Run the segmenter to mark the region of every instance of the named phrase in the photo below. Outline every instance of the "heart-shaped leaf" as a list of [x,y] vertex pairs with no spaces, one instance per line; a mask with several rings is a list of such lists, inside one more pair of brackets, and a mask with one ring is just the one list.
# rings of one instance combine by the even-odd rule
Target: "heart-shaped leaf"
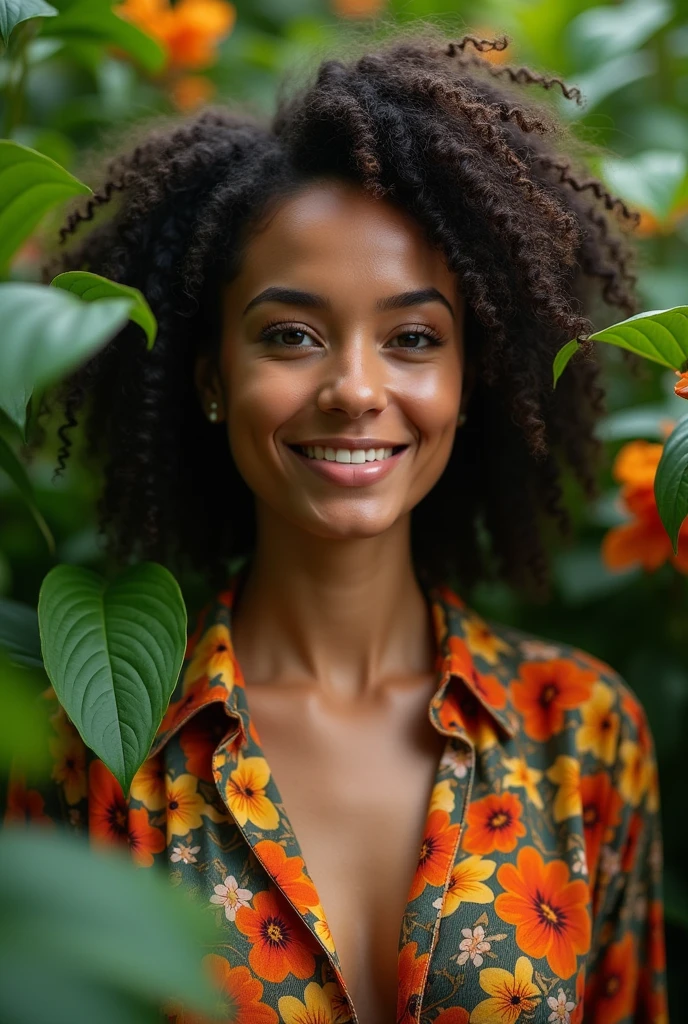
[[172,694],[183,660],[186,642],[186,611],[180,588],[172,575],[157,563],[144,563],[131,568],[110,583],[86,568],[63,565],[55,566],[44,579],[39,596],[38,613],[44,664],[58,697],[85,742],[111,770],[127,795],[132,778],[147,756]]
[[54,553],[55,547],[54,539],[50,530],[36,503],[32,487],[24,467],[5,439],[0,435],[0,469],[4,470],[18,489],[45,539],[50,553]]
[[0,284],[0,323],[5,324],[0,352],[0,406],[24,435],[27,403],[35,389],[53,383],[92,355],[118,332],[127,322],[133,300],[126,298],[103,299],[93,303],[86,303],[65,291],[37,284],[8,282]]
[[0,0],[0,35],[6,45],[13,30],[19,23],[35,17],[50,17],[58,15],[58,11],[43,0]]
[[117,16],[108,5],[97,4],[90,0],[81,0],[59,14],[58,17],[43,25],[42,34],[67,39],[92,41],[115,46],[131,56],[148,72],[153,73],[160,71],[164,67],[167,55],[165,50],[158,42],[147,35],[131,22]]
[[66,171],[62,166],[50,158],[30,148],[9,140],[0,140],[0,270],[7,264],[11,256],[29,236],[47,211],[57,204],[77,195],[91,193],[91,189]]
[[149,350],[153,347],[157,331],[157,322],[143,294],[136,288],[114,282],[102,276],[87,271],[70,271],[58,275],[51,281],[51,285],[72,293],[89,302],[106,298],[125,298],[131,300],[132,304],[129,311],[129,319],[138,324],[145,332]]
[[[628,350],[670,369],[681,370],[688,361],[688,306],[679,306],[664,310],[644,312],[590,335],[588,340],[608,343]],[[553,365],[553,381],[554,387],[571,358],[580,347],[578,341],[574,339],[566,343],[557,353]]]
[[671,541],[674,553],[677,554],[679,532],[684,521],[688,515],[688,416],[684,416],[679,421],[665,443],[655,476],[654,487],[655,499],[660,516]]

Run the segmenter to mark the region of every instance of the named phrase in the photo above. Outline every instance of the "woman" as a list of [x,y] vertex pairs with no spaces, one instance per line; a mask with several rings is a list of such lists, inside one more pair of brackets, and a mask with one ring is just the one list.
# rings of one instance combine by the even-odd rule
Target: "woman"
[[[126,800],[103,765],[87,756],[64,714],[56,712],[54,790],[43,797],[48,817],[67,817],[97,840],[128,842],[138,864],[169,864],[171,876],[217,909],[217,949],[207,958],[226,1000],[226,1020],[263,1024],[359,1021],[363,1024],[665,1021],[657,779],[651,736],[641,707],[613,669],[582,651],[480,619],[464,599],[473,584],[492,575],[523,589],[546,591],[549,568],[543,534],[548,518],[567,531],[560,478],[567,468],[594,494],[595,423],[604,397],[593,360],[574,360],[554,393],[551,361],[564,341],[590,332],[596,301],[629,314],[635,309],[624,230],[633,216],[596,181],[574,172],[565,133],[520,94],[531,84],[576,93],[533,72],[490,63],[480,55],[503,45],[468,37],[454,42],[426,30],[320,66],[313,81],[282,100],[271,124],[219,108],[144,134],[110,162],[101,189],[66,224],[64,239],[95,217],[95,225],[68,252],[62,267],[85,267],[142,289],[159,321],[159,338],[150,353],[133,324],[68,383],[61,464],[81,408],[92,449],[108,454],[101,514],[115,553],[195,567],[217,590],[189,639],[186,664],[155,743]],[[181,1007],[167,1007],[171,1019],[188,1020]]]

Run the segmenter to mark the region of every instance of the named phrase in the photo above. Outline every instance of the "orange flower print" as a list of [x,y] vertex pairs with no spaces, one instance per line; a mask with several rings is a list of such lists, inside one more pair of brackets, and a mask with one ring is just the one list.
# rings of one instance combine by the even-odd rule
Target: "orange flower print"
[[396,1024],[415,1024],[417,1017],[429,956],[427,952],[416,957],[417,943],[413,941],[405,944],[401,950],[398,959],[398,978],[397,1001]]
[[336,952],[333,937],[328,922],[327,922],[322,904],[318,903],[318,905],[310,908],[317,920],[313,924],[314,929],[320,940],[327,950],[332,953]]
[[470,1024],[516,1024],[522,1014],[533,1013],[542,996],[540,989],[533,982],[533,965],[524,955],[517,959],[513,974],[502,968],[492,967],[481,969],[479,976],[479,982],[482,989],[490,996],[476,1005],[470,1016]]
[[270,778],[270,771],[265,759],[257,756],[245,758],[240,755],[237,768],[232,772],[225,793],[226,802],[241,828],[249,821],[260,829],[273,830],[277,828],[279,823],[279,815],[276,807],[264,793]]
[[619,746],[619,755],[622,765],[622,769],[619,780],[619,790],[623,798],[634,808],[638,805],[647,789],[649,779],[648,764],[645,753],[641,745],[631,740],[624,740]]
[[443,886],[453,860],[458,839],[460,828],[458,824],[451,824],[448,812],[441,810],[433,810],[428,814],[418,863],[408,896],[408,902],[416,899],[423,891],[426,885]]
[[[226,958],[213,954],[208,954],[203,959],[203,966],[212,979],[221,996],[220,1006],[218,1006],[218,1018],[237,1024],[280,1024],[276,1011],[261,1001],[264,985],[243,965],[232,968]],[[206,1018],[185,1013],[183,1017],[184,1024],[209,1024]]]
[[226,919],[231,922],[235,921],[237,910],[243,906],[248,906],[253,894],[250,890],[239,887],[235,877],[231,875],[225,878],[223,883],[214,885],[214,893],[210,898],[210,902],[224,907]]
[[469,1016],[468,1011],[461,1007],[453,1007],[441,1011],[434,1020],[432,1024],[469,1024]]
[[[491,706],[500,709],[505,707],[507,699],[506,689],[496,676],[479,673],[475,668],[468,643],[453,635],[449,640],[450,660],[450,671],[467,679],[475,693]],[[488,652],[486,634],[481,632],[483,650],[478,653]],[[496,661],[498,651],[495,645],[501,643],[495,636],[490,650],[494,652]],[[477,643],[477,631],[473,636]],[[508,646],[504,644],[504,648],[508,650]],[[485,660],[492,661],[492,657]]]
[[209,718],[210,711],[201,712],[184,725],[179,735],[179,743],[185,758],[185,766],[188,773],[213,783],[212,764],[212,757],[231,724],[223,710],[214,706],[213,711],[218,713]]
[[195,777],[189,774],[182,774],[173,779],[166,773],[167,834],[169,842],[173,836],[186,836],[190,830],[203,827],[202,814],[206,814],[210,817],[215,817],[213,810],[205,801],[203,797],[197,790],[197,781]]
[[150,867],[154,862],[154,854],[163,852],[166,846],[165,836],[161,829],[151,826],[148,813],[145,809],[128,810],[121,785],[102,761],[94,760],[89,767],[89,835],[94,845],[128,845],[134,862],[141,866]]
[[597,874],[601,847],[604,841],[609,839],[614,828],[620,823],[621,799],[617,792],[613,789],[610,777],[606,772],[600,772],[590,776],[583,776],[581,780],[581,790],[582,812],[587,861],[591,888],[593,888]]
[[19,773],[15,772],[7,790],[5,815],[3,820],[5,824],[40,824],[52,826],[54,821],[44,812],[45,802],[43,797],[38,790],[27,788],[25,777]]
[[526,829],[521,819],[523,808],[518,796],[504,790],[500,795],[491,794],[471,804],[466,815],[466,828],[463,845],[468,852],[478,854],[487,854],[497,851],[504,853],[511,852],[516,846],[519,838],[526,835]]
[[140,802],[149,810],[160,811],[166,805],[165,778],[165,772],[161,755],[147,759],[139,769],[133,779],[131,786],[131,797]]
[[281,1019],[285,1024],[335,1024],[338,1018],[332,1001],[339,988],[333,981],[322,986],[314,981],[305,986],[303,1001],[291,995],[282,996],[278,1000],[278,1006]]
[[560,822],[566,819],[580,814],[582,810],[582,804],[580,778],[580,763],[573,757],[566,755],[559,755],[554,764],[546,772],[547,778],[558,787],[553,806],[553,816],[555,822]]
[[62,786],[66,801],[71,805],[75,805],[87,796],[88,787],[86,765],[86,751],[82,740],[75,728],[63,731],[49,741],[49,748],[54,761],[51,776],[56,782]]
[[602,682],[596,682],[590,698],[580,708],[582,723],[576,731],[576,749],[580,754],[590,752],[606,764],[611,765],[615,759],[619,727],[619,714],[612,710],[615,700],[613,689]]
[[311,977],[315,970],[314,954],[320,949],[311,933],[277,889],[271,886],[269,890],[257,893],[254,898],[253,907],[242,906],[238,909],[235,922],[239,931],[247,937],[250,946],[249,963],[253,972],[263,979],[275,983],[281,982],[291,973],[294,977],[304,980]]
[[[455,912],[462,903],[486,904],[494,901],[494,893],[491,887],[484,882],[493,875],[497,862],[472,855],[461,860],[453,868],[442,911],[442,917],[446,917]],[[436,910],[443,906],[441,895],[432,903]]]
[[305,873],[305,866],[303,858],[299,856],[288,856],[282,846],[270,840],[264,840],[257,843],[254,848],[255,855],[262,863],[277,885],[301,913],[306,913],[308,909],[319,906],[320,901],[313,882]]
[[618,1024],[633,1017],[634,1013],[638,971],[638,962],[632,933],[628,932],[622,940],[609,945],[603,957],[601,965],[593,976],[589,988],[586,992],[585,1024]]
[[576,969],[576,956],[587,953],[590,947],[591,923],[587,905],[588,887],[583,880],[569,881],[569,867],[561,860],[554,860],[545,865],[539,852],[531,846],[518,851],[517,864],[504,864],[498,869],[497,880],[506,891],[495,898],[495,910],[501,919],[516,926],[516,941],[520,949],[529,956],[539,959],[545,956],[552,972],[563,979],[569,978]]
[[589,698],[597,673],[580,667],[571,660],[564,658],[557,658],[546,661],[525,663],[519,667],[519,678],[510,684],[514,706],[523,714],[525,732],[530,738],[539,742],[545,742],[562,729],[564,724],[564,711],[576,708]]

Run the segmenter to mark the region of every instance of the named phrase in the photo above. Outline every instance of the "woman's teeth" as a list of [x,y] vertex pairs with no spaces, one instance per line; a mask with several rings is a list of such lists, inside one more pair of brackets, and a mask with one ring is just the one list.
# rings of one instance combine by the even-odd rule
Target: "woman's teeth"
[[336,449],[328,447],[324,448],[320,446],[298,446],[301,452],[311,458],[318,460],[335,461],[341,463],[350,463],[361,464],[367,462],[382,461],[392,456],[393,448],[382,448],[365,450],[361,449]]

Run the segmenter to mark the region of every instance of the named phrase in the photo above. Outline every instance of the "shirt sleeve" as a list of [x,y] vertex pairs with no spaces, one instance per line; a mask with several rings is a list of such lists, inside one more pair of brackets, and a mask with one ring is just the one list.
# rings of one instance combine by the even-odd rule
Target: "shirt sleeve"
[[617,680],[620,725],[617,755],[612,768],[612,796],[605,821],[597,875],[593,892],[593,934],[590,962],[585,988],[584,1021],[588,1024],[668,1024],[666,987],[662,879],[662,847],[657,766],[653,740],[644,711],[629,689]]

